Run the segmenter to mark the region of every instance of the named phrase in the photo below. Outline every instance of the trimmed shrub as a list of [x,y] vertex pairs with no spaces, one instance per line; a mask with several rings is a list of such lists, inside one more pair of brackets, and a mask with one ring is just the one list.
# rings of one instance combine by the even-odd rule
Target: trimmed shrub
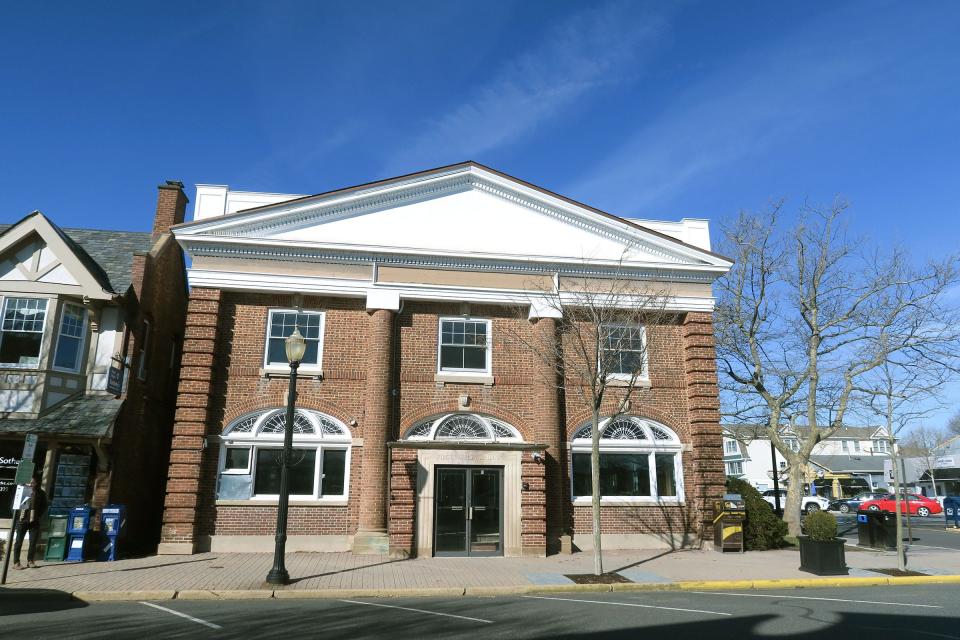
[[804,528],[806,533],[811,539],[821,541],[829,541],[836,538],[838,530],[836,518],[833,514],[823,511],[812,513],[805,518],[804,523]]
[[773,508],[763,498],[757,489],[744,480],[733,478],[727,478],[726,485],[726,492],[741,495],[745,502],[746,512],[746,521],[744,525],[745,546],[747,550],[762,550],[782,548],[787,545],[784,538],[788,530],[787,524],[780,519],[774,512]]

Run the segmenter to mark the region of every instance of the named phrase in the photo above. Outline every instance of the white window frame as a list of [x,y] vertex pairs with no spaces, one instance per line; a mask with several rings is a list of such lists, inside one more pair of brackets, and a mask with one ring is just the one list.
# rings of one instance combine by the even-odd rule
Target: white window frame
[[[648,454],[648,464],[650,496],[601,496],[601,505],[616,505],[685,504],[682,444],[674,431],[659,422],[632,416],[625,418],[642,423],[649,439],[645,440],[600,440],[600,454]],[[659,496],[656,474],[656,454],[674,454],[674,480],[676,487],[676,496]],[[591,505],[592,496],[574,496],[573,454],[591,454],[592,444],[590,438],[574,438],[569,445],[570,452],[568,462],[570,495],[574,506]],[[652,437],[648,424],[665,430],[671,437],[671,441],[657,440]],[[601,432],[610,424],[610,418],[605,418],[599,425]]]
[[[221,447],[220,473],[226,475],[247,475],[251,473],[252,465],[252,461],[254,453],[252,444],[229,444]],[[225,469],[227,449],[245,449],[248,453],[247,464],[245,468]]]
[[289,373],[289,363],[285,361],[281,363],[269,362],[269,347],[272,322],[274,315],[278,313],[289,313],[320,316],[317,358],[317,364],[301,362],[298,373],[307,373],[318,374],[322,373],[322,369],[325,335],[325,322],[326,312],[314,309],[271,308],[268,312],[264,341],[263,358],[263,369],[268,372],[275,373]]
[[[492,347],[493,343],[492,328],[492,323],[490,319],[462,316],[447,316],[438,318],[438,326],[436,357],[436,371],[438,375],[449,376],[465,376],[492,375]],[[444,322],[472,322],[485,324],[487,337],[485,365],[485,369],[442,368],[441,364],[442,340],[442,327]]]
[[[349,499],[352,456],[352,438],[348,427],[331,416],[298,408],[298,414],[305,416],[314,428],[315,434],[293,434],[293,449],[314,450],[316,455],[313,474],[313,488],[311,494],[291,494],[290,499],[296,501],[306,501],[336,505],[346,505]],[[220,475],[251,475],[251,493],[255,486],[258,450],[283,450],[283,433],[262,433],[261,430],[265,423],[279,413],[284,413],[284,409],[269,409],[259,412],[252,428],[247,432],[232,434],[229,429],[249,418],[249,414],[233,421],[225,432],[220,449],[218,470]],[[321,494],[322,487],[324,451],[341,450],[346,452],[344,467],[344,489],[342,494],[328,495]],[[227,448],[249,448],[248,468],[244,470],[224,470]],[[331,420],[344,431],[342,435],[324,435],[318,416]],[[277,502],[279,494],[251,494],[249,502]]]
[[9,300],[26,299],[38,299],[44,301],[44,313],[43,328],[40,333],[40,342],[41,346],[37,358],[37,362],[35,365],[14,363],[4,363],[0,362],[0,368],[33,369],[39,369],[44,357],[43,347],[46,334],[46,329],[49,323],[48,313],[49,314],[50,299],[26,295],[13,295],[0,297],[0,341],[2,341],[4,336],[7,332],[3,330],[2,325],[6,310],[6,306]]
[[[86,308],[82,305],[70,302],[64,302],[62,305],[56,338],[54,342],[54,350],[51,362],[51,368],[57,371],[73,373],[78,373],[84,360],[84,350],[86,347],[86,341],[88,321],[88,314]],[[76,365],[72,368],[59,367],[55,365],[60,345],[60,340],[63,330],[63,323],[66,313],[67,307],[73,307],[80,310],[82,317],[82,321],[80,338],[80,344],[78,349]]]
[[[726,463],[727,467],[727,476],[738,476],[743,475],[743,466],[742,461],[730,461]],[[739,468],[739,470],[735,470],[735,467]]]
[[788,437],[784,439],[784,443],[791,451],[795,452],[799,452],[800,446],[799,439],[794,437]]
[[[606,323],[601,326],[601,334],[607,328],[619,328],[638,329],[641,334],[643,365],[642,374],[638,375],[634,378],[635,383],[644,385],[649,383],[649,362],[648,343],[645,325],[624,323]],[[612,372],[607,375],[609,380],[623,381],[629,382],[634,374],[628,373],[622,373]],[[598,347],[598,369],[602,360],[602,354],[605,348],[601,343]]]
[[143,341],[139,352],[137,378],[141,381],[145,381],[147,377],[147,358],[149,353],[150,345],[152,338],[152,322],[148,319],[144,318],[143,323]]
[[885,455],[889,453],[889,443],[883,437],[874,439],[875,444],[874,449],[879,453]]
[[735,454],[739,453],[739,448],[736,440],[731,440],[727,439],[724,444],[724,449],[726,454]]

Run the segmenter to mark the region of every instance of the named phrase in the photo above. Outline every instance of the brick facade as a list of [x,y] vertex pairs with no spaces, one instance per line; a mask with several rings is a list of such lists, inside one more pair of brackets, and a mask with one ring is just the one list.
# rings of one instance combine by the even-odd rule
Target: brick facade
[[[415,553],[418,462],[417,449],[388,446],[419,421],[445,412],[466,411],[492,416],[513,425],[527,442],[542,445],[542,462],[524,452],[521,468],[521,537],[523,553],[536,555],[559,550],[562,538],[591,533],[590,508],[571,504],[568,442],[573,432],[590,418],[579,395],[560,392],[550,365],[510,336],[533,340],[556,336],[556,321],[545,317],[533,323],[507,306],[469,305],[470,316],[492,319],[493,384],[436,382],[439,317],[463,315],[464,307],[458,303],[406,301],[399,313],[383,310],[366,311],[363,300],[195,289],[190,298],[162,538],[167,552],[201,549],[212,536],[272,535],[277,507],[260,503],[240,504],[216,499],[219,456],[217,437],[235,419],[254,410],[285,406],[287,378],[264,376],[262,367],[269,309],[296,307],[325,311],[322,379],[304,377],[298,385],[298,406],[326,413],[351,428],[350,496],[345,505],[291,504],[288,531],[291,536],[354,536],[362,532],[387,533],[390,551],[399,554]],[[638,395],[629,413],[659,421],[677,433],[684,446],[682,461],[686,501],[681,505],[603,506],[602,522],[604,534],[701,534],[701,524],[709,519],[708,500],[723,491],[711,315],[689,313],[648,327],[651,388]],[[614,390],[604,409],[614,406]]]

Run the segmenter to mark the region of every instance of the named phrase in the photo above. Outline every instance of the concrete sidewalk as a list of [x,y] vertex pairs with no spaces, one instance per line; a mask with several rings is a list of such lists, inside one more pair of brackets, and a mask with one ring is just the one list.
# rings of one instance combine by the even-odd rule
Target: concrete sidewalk
[[[439,589],[446,593],[501,593],[546,588],[550,589],[577,588],[567,575],[592,573],[593,558],[589,552],[543,558],[430,558],[397,560],[382,556],[356,556],[349,553],[287,553],[287,567],[293,583],[280,589],[263,583],[272,562],[272,554],[206,553],[188,556],[158,556],[108,562],[42,564],[38,569],[11,570],[8,576],[8,596],[19,588],[72,594],[83,599],[142,598],[202,597],[202,593],[219,592],[240,597],[290,597],[315,595],[322,598],[322,592],[365,592],[374,595],[426,594],[428,589]],[[609,551],[604,554],[605,569],[636,585],[667,589],[685,582],[722,582],[726,588],[736,588],[729,582],[738,580],[744,588],[767,584],[763,582],[817,578],[799,570],[799,552],[794,549],[739,554],[692,550],[664,551]],[[855,584],[887,583],[888,574],[876,570],[896,568],[896,554],[848,547],[846,557]],[[960,551],[917,547],[909,556],[909,569],[938,579],[953,575],[960,582]],[[830,578],[831,584],[843,579]]]

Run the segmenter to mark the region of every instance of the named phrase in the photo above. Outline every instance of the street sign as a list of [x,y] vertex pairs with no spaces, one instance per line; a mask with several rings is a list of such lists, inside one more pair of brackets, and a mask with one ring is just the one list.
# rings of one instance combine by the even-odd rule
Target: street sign
[[117,395],[122,395],[124,371],[122,367],[117,367],[111,366],[108,372],[107,388],[108,392]]
[[35,466],[33,462],[25,458],[18,464],[15,476],[15,483],[18,485],[25,485],[29,484],[33,477]]
[[33,460],[38,440],[38,434],[26,434],[23,455],[23,460]]
[[12,506],[12,510],[20,510],[25,500],[29,499],[33,495],[30,487],[22,485],[18,485],[14,498]]

